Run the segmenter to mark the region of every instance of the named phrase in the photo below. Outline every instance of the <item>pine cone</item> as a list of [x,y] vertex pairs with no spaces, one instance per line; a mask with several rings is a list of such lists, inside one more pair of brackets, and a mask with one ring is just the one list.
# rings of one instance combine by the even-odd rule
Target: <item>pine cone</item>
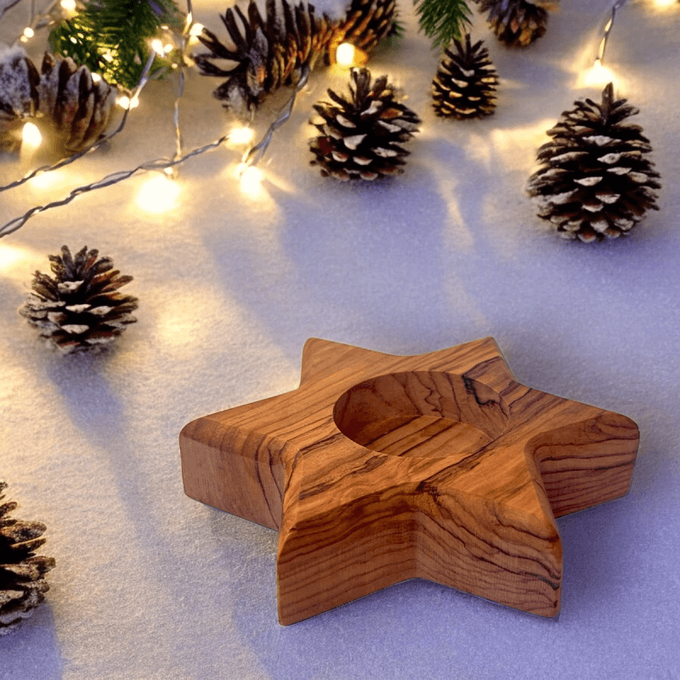
[[544,35],[547,27],[548,13],[540,2],[535,4],[522,0],[477,0],[481,13],[488,13],[487,21],[499,41],[510,47],[525,47]]
[[434,108],[437,115],[465,119],[486,116],[492,114],[495,108],[495,94],[498,81],[497,73],[488,56],[488,51],[481,40],[473,45],[468,33],[465,38],[465,45],[454,39],[453,44],[454,50],[447,48],[444,57],[440,63],[432,87]]
[[24,119],[35,116],[39,101],[38,88],[40,77],[33,63],[26,55],[24,50],[19,47],[0,49],[0,152],[18,152],[22,142],[22,130]]
[[375,49],[379,42],[391,32],[396,14],[396,0],[352,0],[349,8],[344,19],[335,25],[331,42],[330,49],[337,47],[341,42],[347,42],[369,54]]
[[54,558],[35,555],[35,550],[45,543],[45,539],[41,537],[47,528],[41,522],[32,522],[10,519],[9,514],[18,507],[16,502],[2,502],[7,484],[0,480],[0,635],[6,634],[24,619],[31,615],[36,607],[42,602],[49,587],[46,581],[45,574],[56,565]]
[[404,157],[410,153],[399,145],[409,140],[417,130],[420,121],[417,115],[406,106],[396,101],[396,94],[393,87],[387,83],[387,76],[379,77],[372,85],[370,70],[364,68],[351,70],[350,99],[345,99],[329,89],[328,94],[332,101],[313,105],[322,121],[313,123],[321,135],[310,140],[310,148],[316,159],[310,163],[320,165],[322,176],[330,176],[343,180],[356,179],[373,180],[381,176],[400,174],[405,163]]
[[[228,9],[222,19],[233,47],[226,46],[210,30],[204,29],[199,39],[211,52],[193,57],[203,75],[228,78],[212,95],[223,101],[223,106],[243,115],[259,106],[266,96],[282,86],[296,83],[300,79],[304,66],[311,70],[319,57],[323,57],[332,36],[331,22],[325,14],[317,18],[313,6],[302,3],[292,6],[285,0],[281,4],[281,11],[277,7],[276,0],[267,0],[265,17],[261,15],[255,0],[249,0],[246,17],[238,6]],[[235,66],[222,68],[214,64],[214,59],[236,62]]]
[[54,346],[64,353],[82,351],[110,343],[125,330],[127,325],[137,320],[131,314],[138,306],[137,298],[120,294],[117,290],[131,281],[132,276],[122,276],[118,270],[114,270],[111,258],[105,257],[98,259],[98,251],[84,247],[73,257],[68,247],[63,245],[60,255],[49,256],[54,277],[36,271],[32,285],[33,290],[25,304],[19,311]]
[[97,141],[104,132],[112,117],[115,107],[117,90],[101,78],[95,83],[87,66],[78,67],[71,58],[55,58],[51,53],[45,53],[42,64],[39,88],[39,112],[47,117],[57,132],[64,149],[71,153],[80,151],[89,147]]
[[648,139],[642,135],[642,127],[623,122],[626,118],[639,112],[624,99],[614,100],[613,87],[611,83],[604,88],[601,105],[589,99],[575,102],[575,110],[563,112],[561,121],[546,133],[554,139],[539,148],[538,157],[541,167],[530,177],[527,193],[537,198],[540,208],[539,216],[552,222],[561,236],[586,242],[625,235],[641,220],[648,209],[659,209],[656,203],[659,174],[655,171],[653,163],[643,156],[652,150]]

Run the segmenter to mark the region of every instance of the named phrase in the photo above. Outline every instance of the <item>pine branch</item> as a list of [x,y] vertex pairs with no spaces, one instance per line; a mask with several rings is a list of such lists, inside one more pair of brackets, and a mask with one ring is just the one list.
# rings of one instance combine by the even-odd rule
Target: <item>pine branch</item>
[[[76,16],[63,22],[51,32],[49,40],[52,51],[64,57],[69,56],[79,65],[85,65],[92,71],[98,73],[109,82],[130,89],[136,85],[151,51],[150,40],[157,36],[163,25],[180,28],[183,18],[174,0],[90,0]],[[165,71],[169,66],[169,61],[158,58],[153,70]]]
[[471,12],[465,0],[414,0],[421,30],[432,40],[435,47],[444,48],[454,39],[460,40],[464,32],[465,26],[470,24]]

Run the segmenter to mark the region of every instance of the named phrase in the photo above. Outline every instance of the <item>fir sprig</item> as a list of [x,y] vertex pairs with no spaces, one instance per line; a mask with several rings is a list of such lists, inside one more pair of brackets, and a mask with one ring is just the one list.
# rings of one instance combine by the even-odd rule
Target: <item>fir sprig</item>
[[464,32],[465,26],[470,24],[471,11],[464,0],[414,0],[421,30],[432,40],[435,47],[444,48],[454,39],[460,40]]
[[[85,65],[92,71],[98,73],[110,83],[130,89],[136,87],[151,51],[150,40],[157,36],[163,25],[180,28],[184,17],[173,0],[90,0],[76,16],[63,22],[52,31],[49,38],[52,51],[64,57],[69,56],[79,65]],[[153,70],[165,70],[169,65],[168,61],[158,58]]]

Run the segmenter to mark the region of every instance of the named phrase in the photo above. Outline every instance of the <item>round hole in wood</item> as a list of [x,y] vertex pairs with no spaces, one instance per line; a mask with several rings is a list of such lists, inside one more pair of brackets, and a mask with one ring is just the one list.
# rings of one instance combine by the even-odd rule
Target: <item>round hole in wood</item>
[[334,408],[334,419],[338,428],[346,437],[367,448],[383,453],[405,457],[464,457],[481,449],[499,436],[506,427],[509,411],[500,395],[484,384],[461,375],[440,372],[414,371],[380,376],[360,383],[347,390],[337,401]]

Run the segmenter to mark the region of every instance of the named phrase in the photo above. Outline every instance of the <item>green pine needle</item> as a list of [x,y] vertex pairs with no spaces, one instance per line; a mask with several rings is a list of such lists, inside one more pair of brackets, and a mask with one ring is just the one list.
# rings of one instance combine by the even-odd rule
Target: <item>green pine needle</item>
[[471,12],[465,0],[414,0],[421,30],[432,40],[435,47],[444,48],[455,38],[460,40],[464,32],[465,26],[470,24]]
[[[64,21],[50,32],[49,40],[52,51],[63,57],[69,56],[79,65],[85,65],[93,72],[98,73],[110,83],[131,89],[136,86],[151,52],[150,42],[159,32],[162,25],[180,28],[184,18],[173,0],[92,0],[85,5],[83,10],[70,20]],[[158,71],[168,70],[170,64],[168,60],[157,58],[153,68]]]

